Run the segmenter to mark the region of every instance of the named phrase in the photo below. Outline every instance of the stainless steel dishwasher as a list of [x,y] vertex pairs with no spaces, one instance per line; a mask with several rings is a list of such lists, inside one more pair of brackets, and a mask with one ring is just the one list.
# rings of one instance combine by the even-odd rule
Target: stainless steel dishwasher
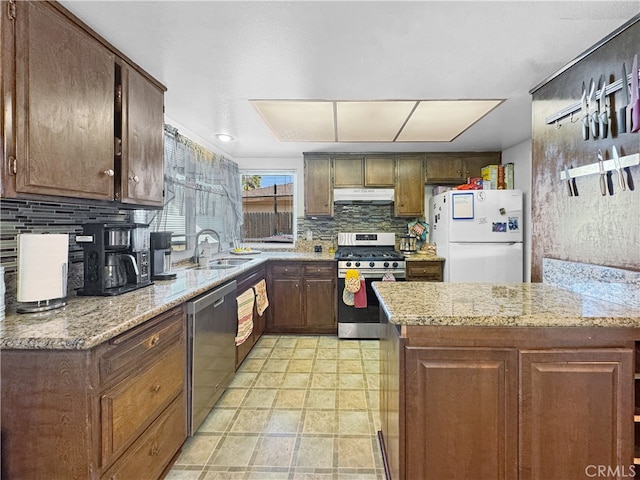
[[187,303],[188,325],[188,393],[189,397],[188,430],[190,436],[195,433],[233,378],[235,371],[235,338],[237,327],[236,282],[231,281]]

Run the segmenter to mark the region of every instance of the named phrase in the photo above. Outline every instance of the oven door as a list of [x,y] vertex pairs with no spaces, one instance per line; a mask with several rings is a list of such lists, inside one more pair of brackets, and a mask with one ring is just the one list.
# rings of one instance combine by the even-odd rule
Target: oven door
[[365,278],[365,283],[367,303],[366,308],[356,308],[352,305],[345,304],[343,297],[345,282],[345,278],[338,278],[338,337],[348,339],[379,339],[381,332],[381,325],[379,315],[379,303],[377,297],[372,288],[371,283],[375,281],[381,281],[381,278]]

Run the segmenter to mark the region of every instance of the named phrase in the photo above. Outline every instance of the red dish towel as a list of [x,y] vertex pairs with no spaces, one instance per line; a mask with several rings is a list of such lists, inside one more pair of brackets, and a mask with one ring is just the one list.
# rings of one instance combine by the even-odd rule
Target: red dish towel
[[367,308],[367,296],[366,291],[365,280],[361,279],[360,282],[360,289],[354,293],[354,308]]

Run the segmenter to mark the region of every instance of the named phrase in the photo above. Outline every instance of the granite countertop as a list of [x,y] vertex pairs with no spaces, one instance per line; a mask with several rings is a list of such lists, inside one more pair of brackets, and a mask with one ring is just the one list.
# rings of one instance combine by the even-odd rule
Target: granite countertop
[[391,323],[406,326],[424,326],[428,325],[449,326],[515,327],[640,327],[640,309],[631,308],[541,283],[504,284],[416,282],[374,282],[373,287]]
[[405,256],[405,260],[409,262],[414,261],[437,261],[444,262],[445,258],[437,256],[438,255],[430,255],[419,253],[415,253],[417,254],[407,255]]
[[[0,321],[0,349],[89,349],[106,341],[140,324],[217,286],[232,280],[244,272],[268,261],[334,261],[333,253],[291,252],[266,252],[239,258],[251,259],[246,263],[240,266],[222,270],[210,270],[181,267],[173,268],[178,277],[172,280],[157,281],[153,284],[128,293],[113,297],[83,296],[68,296],[66,307],[48,312],[28,314],[16,314],[15,310],[6,312],[5,320]],[[232,256],[227,253],[218,255],[224,257]]]

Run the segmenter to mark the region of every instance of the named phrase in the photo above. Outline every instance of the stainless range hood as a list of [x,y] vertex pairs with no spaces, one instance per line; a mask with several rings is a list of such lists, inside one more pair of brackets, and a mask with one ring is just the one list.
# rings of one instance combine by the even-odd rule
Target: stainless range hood
[[361,203],[384,204],[391,204],[394,200],[394,189],[388,188],[338,188],[334,190],[334,203],[341,204]]

